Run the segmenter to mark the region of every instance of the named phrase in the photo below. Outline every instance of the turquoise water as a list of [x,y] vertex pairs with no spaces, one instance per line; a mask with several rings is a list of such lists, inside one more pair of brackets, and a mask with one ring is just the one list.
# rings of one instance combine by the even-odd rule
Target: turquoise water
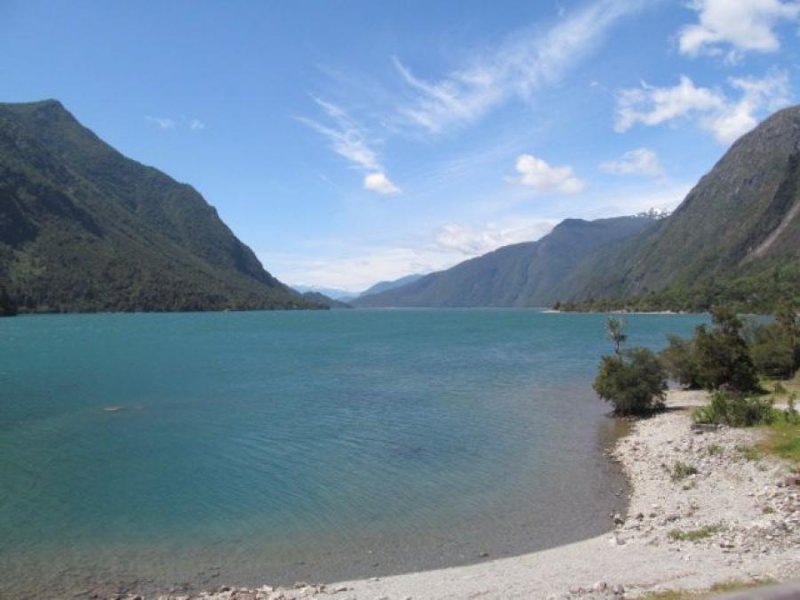
[[[66,596],[85,590],[147,590],[359,577],[455,564],[540,549],[607,531],[609,511],[620,508],[621,477],[601,453],[615,434],[605,406],[589,387],[600,355],[609,351],[602,315],[549,314],[530,310],[361,310],[353,311],[41,316],[0,319],[0,597]],[[661,347],[666,332],[689,333],[700,318],[688,316],[627,316],[631,344]]]

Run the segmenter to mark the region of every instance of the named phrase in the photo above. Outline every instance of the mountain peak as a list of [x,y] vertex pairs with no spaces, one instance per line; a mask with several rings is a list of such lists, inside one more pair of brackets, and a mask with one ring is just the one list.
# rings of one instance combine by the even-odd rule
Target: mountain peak
[[5,184],[0,192],[0,284],[24,311],[191,310],[313,307],[313,302],[307,301],[266,272],[251,249],[238,240],[198,192],[153,168],[144,166],[118,153],[81,124],[55,99],[36,102],[0,105],[0,170]]

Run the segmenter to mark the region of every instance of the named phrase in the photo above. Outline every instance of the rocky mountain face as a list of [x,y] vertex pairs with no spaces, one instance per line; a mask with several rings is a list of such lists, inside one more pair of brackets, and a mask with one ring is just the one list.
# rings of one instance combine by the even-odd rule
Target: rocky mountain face
[[391,306],[396,307],[426,306],[433,307],[516,307],[548,305],[572,291],[564,286],[564,282],[580,262],[601,247],[628,239],[655,225],[657,220],[646,217],[620,217],[590,221],[569,219],[562,222],[547,235],[537,241],[506,246],[482,256],[465,261],[449,269],[422,277],[402,286],[373,294],[363,295],[351,302],[354,306],[367,307]]
[[304,308],[317,306],[293,291],[266,272],[252,251],[235,237],[216,212],[191,186],[179,183],[158,170],[126,158],[80,124],[59,102],[51,101],[20,104],[0,104],[0,284],[21,311],[106,311]]
[[694,297],[706,304],[731,301],[755,308],[778,300],[787,294],[800,299],[800,117],[800,107],[793,107],[778,112],[736,142],[707,175],[703,177],[671,216],[619,247],[606,249],[589,259],[575,271],[569,284],[573,289],[561,298],[583,300],[601,297],[635,297],[654,293],[675,299]]

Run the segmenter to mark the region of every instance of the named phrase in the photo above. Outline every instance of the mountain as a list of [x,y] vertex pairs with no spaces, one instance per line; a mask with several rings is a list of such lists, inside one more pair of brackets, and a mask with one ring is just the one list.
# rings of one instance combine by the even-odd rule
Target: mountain
[[301,308],[316,306],[267,273],[251,250],[239,241],[197,191],[153,168],[128,159],[83,127],[58,101],[19,104],[0,104],[0,287],[4,287],[21,311],[100,311]]
[[639,298],[640,306],[702,309],[719,302],[733,303],[743,308],[762,309],[782,300],[800,299],[800,106],[795,106],[778,112],[738,140],[690,192],[673,214],[619,247],[604,250],[591,257],[574,272],[560,298],[583,301],[605,298]]
[[538,241],[505,246],[485,255],[465,261],[447,270],[424,276],[403,286],[374,294],[361,296],[352,302],[353,306],[364,307],[392,306],[397,307],[421,306],[442,307],[464,307],[487,306],[504,307],[541,306],[550,304],[569,291],[564,289],[562,282],[580,262],[601,247],[628,239],[657,224],[658,220],[645,216],[594,220],[567,219]]
[[359,294],[336,288],[329,288],[313,286],[299,285],[293,285],[292,288],[301,294],[305,294],[309,292],[316,293],[326,296],[331,299],[345,302],[357,296]]
[[327,308],[338,309],[348,309],[353,307],[351,305],[343,301],[332,298],[320,292],[314,291],[303,292],[302,296],[307,300]]
[[411,274],[395,280],[383,281],[377,283],[361,293],[358,297],[379,293],[403,286],[413,282],[423,277],[423,274]]

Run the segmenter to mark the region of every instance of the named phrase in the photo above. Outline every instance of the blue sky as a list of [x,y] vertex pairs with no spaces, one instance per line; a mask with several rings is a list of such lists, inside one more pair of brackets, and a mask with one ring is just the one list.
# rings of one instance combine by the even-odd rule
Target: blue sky
[[624,0],[548,1],[342,0],[114,2],[3,0],[0,6],[0,101],[15,102],[57,98],[81,121],[122,152],[197,188],[273,274],[287,283],[360,290],[380,280],[440,269],[506,244],[537,239],[564,217],[594,218],[630,214],[651,208],[674,208],[733,141],[775,110],[793,103],[798,90],[800,3],[788,0]]

